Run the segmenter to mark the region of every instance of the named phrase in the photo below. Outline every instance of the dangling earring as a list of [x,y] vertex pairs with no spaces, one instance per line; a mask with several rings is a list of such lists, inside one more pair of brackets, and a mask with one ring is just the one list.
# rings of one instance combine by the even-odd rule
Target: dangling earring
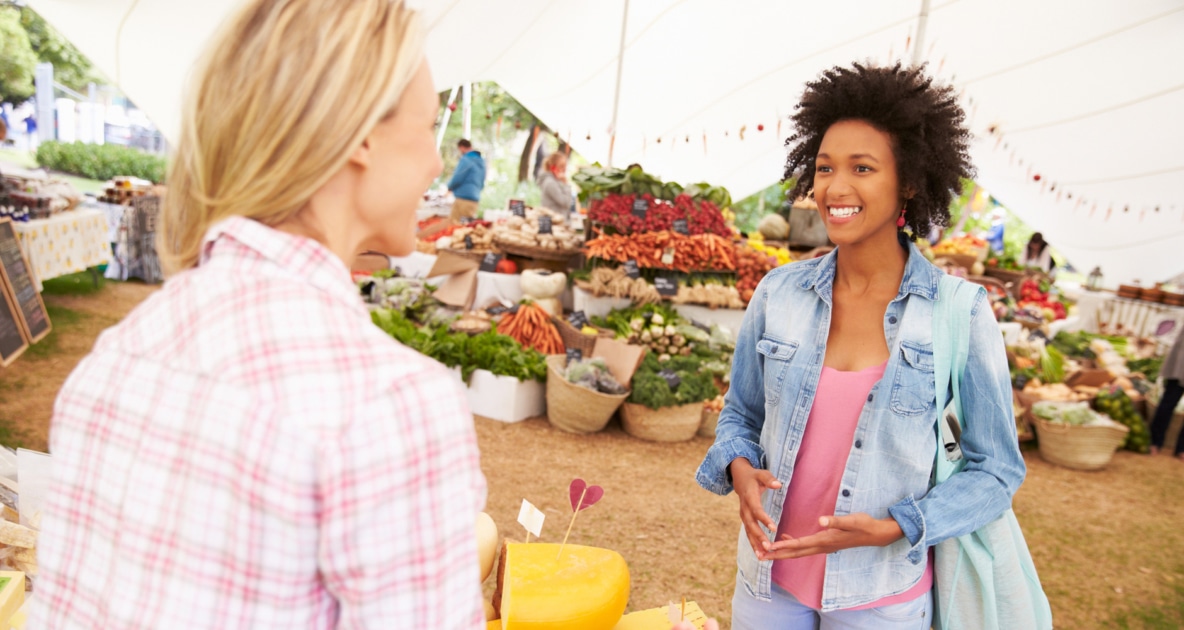
[[896,223],[898,228],[904,228],[906,224],[905,215],[907,208],[907,200],[902,208],[901,213]]

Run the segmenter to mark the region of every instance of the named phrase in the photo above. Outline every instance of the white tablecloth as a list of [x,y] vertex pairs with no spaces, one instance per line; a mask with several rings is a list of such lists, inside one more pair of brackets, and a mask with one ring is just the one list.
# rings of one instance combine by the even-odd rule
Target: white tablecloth
[[61,213],[47,219],[13,223],[31,267],[33,281],[38,291],[42,289],[42,281],[82,271],[108,262],[111,258],[108,220],[103,212],[91,209],[79,209]]

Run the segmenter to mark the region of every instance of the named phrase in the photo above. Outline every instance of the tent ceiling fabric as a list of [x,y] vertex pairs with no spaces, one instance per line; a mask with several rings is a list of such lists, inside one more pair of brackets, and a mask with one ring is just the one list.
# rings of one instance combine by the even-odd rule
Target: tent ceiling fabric
[[[932,0],[922,56],[934,74],[960,89],[977,140],[973,151],[980,182],[998,199],[1040,231],[1080,269],[1102,265],[1109,282],[1167,279],[1184,271],[1184,169],[1184,66],[1179,63],[1184,7],[1178,0],[1088,1]],[[685,183],[703,181],[727,186],[737,199],[781,178],[789,116],[805,84],[825,68],[863,59],[881,63],[911,59],[921,0],[838,0],[813,4],[750,0],[635,0],[630,3],[619,115],[613,154],[615,165],[637,162],[660,177]],[[427,52],[440,90],[467,81],[495,80],[589,159],[607,160],[624,0],[421,0],[419,4],[431,29]],[[29,4],[77,45],[173,138],[185,76],[205,40],[238,0],[174,3],[165,0],[29,0]],[[117,65],[116,32],[132,4],[122,35]]]

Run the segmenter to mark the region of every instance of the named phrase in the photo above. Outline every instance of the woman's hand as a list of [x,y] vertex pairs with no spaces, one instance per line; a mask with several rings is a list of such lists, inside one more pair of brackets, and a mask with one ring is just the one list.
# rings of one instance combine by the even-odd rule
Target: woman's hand
[[763,561],[766,548],[770,543],[769,536],[760,526],[764,525],[770,531],[775,533],[778,527],[763,509],[761,502],[761,495],[765,489],[775,490],[781,488],[782,484],[767,470],[754,468],[746,458],[736,458],[729,466],[735,490],[740,500],[740,516],[750,542],[757,557]]
[[819,524],[827,529],[815,534],[795,539],[786,534],[781,539],[773,543],[764,542],[765,553],[757,555],[763,560],[790,559],[819,554],[826,554],[849,548],[867,546],[886,546],[902,538],[904,534],[894,518],[875,519],[863,512],[844,516],[825,516],[820,518]]

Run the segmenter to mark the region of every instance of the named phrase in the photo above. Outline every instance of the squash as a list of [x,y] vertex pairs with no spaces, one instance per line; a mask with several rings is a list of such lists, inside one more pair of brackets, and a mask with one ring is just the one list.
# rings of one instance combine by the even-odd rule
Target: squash
[[770,214],[763,217],[758,224],[758,230],[763,237],[770,240],[784,240],[788,239],[790,231],[790,226],[788,222],[785,218],[777,214]]

